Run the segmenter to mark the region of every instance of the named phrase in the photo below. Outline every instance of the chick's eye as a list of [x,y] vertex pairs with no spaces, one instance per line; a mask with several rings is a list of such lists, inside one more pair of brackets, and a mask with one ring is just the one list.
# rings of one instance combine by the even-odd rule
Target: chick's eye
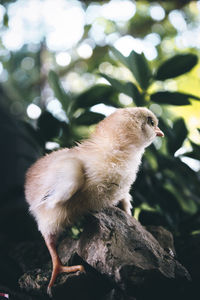
[[147,118],[147,123],[152,126],[154,126],[154,122],[152,118],[150,117]]

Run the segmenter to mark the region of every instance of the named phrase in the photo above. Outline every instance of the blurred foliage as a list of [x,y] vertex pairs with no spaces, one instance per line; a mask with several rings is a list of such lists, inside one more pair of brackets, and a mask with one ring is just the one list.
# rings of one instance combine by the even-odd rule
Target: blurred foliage
[[[123,35],[127,34],[142,38],[153,31],[160,35],[161,43],[156,46],[159,55],[153,61],[149,62],[143,53],[139,54],[133,51],[126,57],[113,46],[95,44],[92,56],[86,59],[74,55],[69,65],[62,67],[56,63],[55,54],[46,47],[45,41],[37,45],[25,45],[19,51],[13,52],[7,51],[2,44],[0,55],[1,61],[6,74],[0,85],[0,94],[2,101],[12,114],[25,122],[30,138],[36,142],[43,153],[50,151],[47,147],[47,142],[54,142],[60,147],[72,147],[75,142],[87,137],[95,124],[104,118],[104,114],[93,110],[97,104],[103,104],[110,108],[126,107],[126,102],[120,101],[120,96],[126,96],[131,105],[153,107],[160,111],[159,124],[165,135],[163,141],[157,141],[146,150],[140,172],[131,192],[133,196],[134,212],[143,224],[151,224],[164,225],[177,234],[186,234],[200,229],[200,173],[195,171],[185,163],[185,157],[200,160],[200,148],[194,141],[190,139],[188,127],[181,115],[173,115],[168,108],[183,106],[187,107],[191,106],[192,100],[199,101],[199,95],[190,88],[191,92],[174,91],[167,88],[170,79],[184,76],[188,78],[198,64],[197,52],[195,48],[182,51],[178,51],[173,42],[177,32],[167,18],[169,12],[180,5],[179,1],[163,5],[167,17],[158,22],[147,16],[145,12],[149,9],[148,2],[138,1],[136,14],[123,28],[111,21],[107,22],[107,29],[109,33],[117,32]],[[37,120],[31,120],[26,113],[27,108],[32,103],[40,107],[42,112]],[[62,113],[52,112],[49,108],[49,104],[52,99],[59,101]],[[191,21],[197,22],[186,5],[183,12]],[[86,24],[83,37],[79,44],[88,38],[91,26]],[[169,42],[171,37],[171,51],[165,49],[164,45]],[[181,148],[186,145],[187,151],[183,154],[179,154]],[[79,77],[78,88],[72,88]],[[9,19],[2,26],[9,24]],[[85,2],[85,8],[90,4]],[[72,77],[71,83],[68,76]]]
[[[200,201],[199,192],[200,192],[199,181],[199,174],[192,170],[181,160],[181,156],[175,156],[176,151],[180,149],[187,137],[188,131],[183,118],[177,118],[174,122],[172,127],[167,124],[165,114],[160,119],[160,127],[165,133],[165,145],[158,150],[154,144],[146,150],[144,163],[137,181],[134,185],[132,192],[136,207],[144,208],[139,217],[143,224],[164,224],[169,228],[177,233],[184,233],[194,230],[195,228],[190,227],[187,221],[194,214],[198,213]],[[137,82],[137,94],[133,88],[132,96],[129,89],[125,91],[121,84],[106,75],[105,78],[120,91],[132,97],[134,102],[141,106],[149,106],[154,102],[159,104],[182,105],[190,105],[190,98],[200,100],[199,97],[178,92],[158,91],[149,96],[148,90],[155,80],[163,80],[181,75],[191,70],[199,59],[193,54],[177,55],[165,61],[153,72],[147,62],[143,54],[140,55],[132,51],[128,57],[124,57],[115,49],[112,50],[118,60],[129,68]],[[200,148],[195,144],[190,142],[192,150],[189,154],[192,158],[196,149],[200,153]],[[178,65],[178,72],[174,67]],[[195,224],[198,229],[200,224]],[[186,221],[187,227],[184,226]]]

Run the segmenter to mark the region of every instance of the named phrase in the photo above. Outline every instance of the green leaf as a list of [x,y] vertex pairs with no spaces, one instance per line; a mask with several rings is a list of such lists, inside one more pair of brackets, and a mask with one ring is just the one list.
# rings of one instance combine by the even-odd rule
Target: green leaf
[[125,84],[114,78],[102,73],[98,73],[103,77],[111,84],[113,88],[115,88],[118,92],[125,93]]
[[116,58],[123,64],[128,67],[128,64],[127,57],[126,57],[119,51],[114,47],[110,47],[111,50]]
[[143,53],[141,54],[139,54],[134,51],[132,51],[128,57],[123,56],[116,48],[112,47],[111,46],[111,50],[117,59],[127,67],[128,67],[134,76],[136,80],[142,89],[145,90],[147,89],[150,83],[151,76],[151,71],[148,64],[147,60],[145,58]]
[[165,118],[161,117],[159,120],[159,127],[164,133],[166,138],[166,135],[168,139],[173,138],[174,135],[173,132],[172,128],[168,125]]
[[180,211],[180,206],[173,192],[173,186],[169,185],[172,190],[168,189],[164,186],[160,187],[160,191],[159,189],[160,195],[161,195],[159,204],[162,209],[166,212],[170,213],[171,216],[175,217],[174,214],[177,214],[178,211]]
[[137,87],[134,83],[130,82],[120,82],[120,81],[105,74],[101,73],[99,74],[106,79],[118,92],[123,93],[131,97],[136,104],[136,105],[141,106],[143,102],[142,101],[142,97]]
[[77,118],[72,121],[75,122],[76,125],[86,125],[86,126],[98,123],[99,122],[106,117],[102,114],[94,112],[88,111],[86,112],[85,112]]
[[184,120],[181,118],[174,122],[172,131],[173,133],[173,139],[172,137],[168,139],[168,148],[170,153],[174,154],[182,145],[187,136],[188,132],[187,128],[186,128]]
[[188,72],[196,65],[198,61],[198,57],[196,55],[192,54],[180,54],[171,58],[166,61],[159,67],[155,76],[155,79],[160,80],[164,80],[169,78],[173,78],[186,73],[187,72]]
[[38,125],[39,133],[44,140],[44,141],[48,141],[58,136],[61,128],[62,126],[62,122],[61,122],[57,119],[50,113],[46,111],[47,112],[41,113],[43,114],[39,117],[37,125]]
[[104,103],[110,105],[109,99],[114,93],[114,91],[112,87],[107,85],[103,85],[101,84],[102,85],[97,85],[90,88],[78,96],[75,101],[75,104],[77,108],[88,108],[100,103]]
[[144,100],[137,87],[134,83],[130,82],[127,82],[125,85],[126,93],[124,94],[130,95],[133,99],[133,100],[137,106],[143,106],[145,104],[144,101]]
[[190,141],[190,142],[192,146],[193,150],[192,152],[184,153],[184,157],[185,156],[195,159],[200,160],[200,146]]
[[150,83],[151,76],[151,71],[149,67],[148,63],[143,53],[141,54],[136,53],[133,50],[127,58],[128,68],[130,69],[134,76],[136,80],[142,89],[145,90],[147,89]]
[[[190,195],[190,191],[186,188],[184,186],[182,191],[181,189],[171,185],[171,190],[175,198],[176,202],[178,202],[184,212],[188,212],[186,213],[192,214],[196,213],[198,208],[197,205],[191,197],[187,195]],[[177,210],[173,210],[176,211],[177,214]]]
[[200,100],[200,98],[190,94],[186,94],[178,92],[172,92],[164,91],[162,92],[157,92],[151,95],[151,101],[155,102],[159,104],[163,104],[178,105],[189,105],[190,103],[189,98],[194,98],[192,99]]
[[71,104],[72,99],[67,95],[60,83],[59,77],[58,76],[55,72],[51,70],[49,73],[48,77],[49,83],[53,90],[56,98],[61,102],[62,106],[68,116],[68,114],[69,108]]
[[6,27],[8,27],[9,22],[9,18],[7,13],[5,13],[3,19],[3,25]]

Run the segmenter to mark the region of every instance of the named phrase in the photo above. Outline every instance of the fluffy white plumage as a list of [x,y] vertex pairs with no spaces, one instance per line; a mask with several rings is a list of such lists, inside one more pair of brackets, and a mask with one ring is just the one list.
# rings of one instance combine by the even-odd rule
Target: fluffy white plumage
[[[81,216],[91,211],[96,211],[106,207],[119,204],[121,202],[122,209],[131,215],[131,197],[129,193],[131,185],[135,180],[142,156],[146,147],[151,144],[155,137],[164,135],[158,127],[158,121],[154,114],[146,108],[127,108],[118,110],[98,124],[95,131],[90,138],[74,148],[58,150],[38,160],[28,171],[25,187],[26,199],[30,206],[30,210],[38,223],[38,227],[45,239],[48,248],[51,254],[53,263],[53,271],[49,289],[53,284],[57,274],[61,272],[70,272],[69,267],[63,267],[60,262],[55,249],[55,242],[59,234],[66,226],[71,224]],[[71,271],[82,270],[80,265]]]

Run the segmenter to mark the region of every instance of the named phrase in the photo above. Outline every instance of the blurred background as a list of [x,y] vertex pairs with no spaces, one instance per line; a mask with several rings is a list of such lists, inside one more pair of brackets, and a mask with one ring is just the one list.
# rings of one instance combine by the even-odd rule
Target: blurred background
[[23,0],[9,1],[3,0],[0,5],[0,137],[1,144],[0,154],[0,230],[4,238],[21,241],[37,236],[36,226],[28,214],[23,192],[24,178],[27,169],[40,155],[62,147],[72,147],[75,142],[87,137],[94,128],[95,124],[119,107],[136,106],[147,106],[159,117],[160,127],[165,133],[165,138],[155,140],[154,144],[146,151],[138,178],[132,189],[133,201],[133,215],[145,225],[163,225],[177,236],[194,235],[200,233],[200,65],[199,60],[200,38],[200,1],[141,1],[119,0],[104,1],[48,0]]
[[[40,156],[62,147],[70,147],[90,134],[97,123],[117,108],[131,106],[147,106],[159,117],[159,126],[165,134],[165,139],[158,138],[145,153],[137,180],[132,188],[133,204],[133,215],[144,225],[162,225],[173,233],[176,241],[178,258],[187,267],[196,283],[197,290],[199,289],[200,241],[200,66],[199,58],[200,40],[200,1],[144,1],[118,0],[104,1],[50,0],[21,0],[11,1],[1,0],[0,10],[0,190],[0,287],[16,287],[19,276],[23,273],[23,256],[24,243],[40,241],[40,236],[33,218],[29,215],[24,196],[24,182],[26,169]],[[22,243],[17,252],[15,246]]]

